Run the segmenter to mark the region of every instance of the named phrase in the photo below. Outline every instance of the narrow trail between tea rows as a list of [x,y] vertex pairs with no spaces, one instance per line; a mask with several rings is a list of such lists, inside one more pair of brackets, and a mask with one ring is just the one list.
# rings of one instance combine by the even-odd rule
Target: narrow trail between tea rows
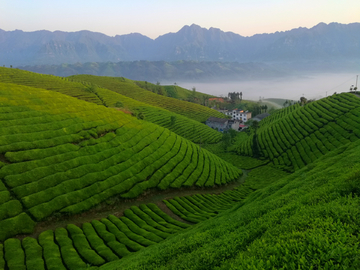
[[33,237],[37,237],[42,232],[48,230],[55,230],[56,228],[65,227],[69,224],[74,224],[81,227],[82,224],[94,220],[98,220],[105,218],[111,214],[119,217],[123,215],[123,211],[133,206],[138,206],[142,204],[154,203],[163,211],[175,219],[189,224],[193,224],[182,219],[173,213],[163,202],[164,199],[170,199],[176,197],[188,196],[198,194],[219,194],[225,191],[234,189],[243,183],[251,170],[246,170],[242,169],[243,175],[236,180],[232,182],[222,186],[192,188],[186,188],[162,190],[154,189],[149,190],[145,193],[134,199],[113,198],[105,202],[90,210],[80,214],[69,216],[55,214],[46,221],[38,222],[32,234],[28,235],[18,235],[17,238],[21,239],[28,236]]

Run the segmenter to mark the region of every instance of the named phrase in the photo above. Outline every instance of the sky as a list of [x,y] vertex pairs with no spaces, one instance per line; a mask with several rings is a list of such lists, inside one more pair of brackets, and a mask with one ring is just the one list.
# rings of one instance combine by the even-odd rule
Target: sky
[[86,0],[0,0],[0,29],[8,31],[19,29],[25,31],[48,30],[53,31],[58,30],[70,32],[84,30],[99,32],[112,36],[133,33],[140,33],[153,39],[170,32],[176,32],[186,25],[196,24],[206,28],[214,27],[226,31],[234,32],[243,36],[289,30],[300,27],[310,28],[321,22],[328,23],[335,22],[347,24],[360,21],[360,0],[221,0],[180,0],[175,1],[169,0]]

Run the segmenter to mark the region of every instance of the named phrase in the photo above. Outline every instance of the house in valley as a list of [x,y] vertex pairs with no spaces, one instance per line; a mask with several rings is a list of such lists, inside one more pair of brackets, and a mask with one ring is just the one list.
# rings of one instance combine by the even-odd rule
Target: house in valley
[[206,122],[206,125],[212,128],[221,132],[225,131],[225,130],[229,129],[229,119],[219,118],[213,117],[209,117]]
[[258,115],[257,115],[253,118],[252,119],[252,120],[260,122],[260,121],[269,116],[271,115],[268,113],[263,113]]
[[226,115],[230,116],[232,120],[240,120],[241,122],[245,122],[251,119],[251,112],[242,110],[235,109],[233,110],[229,110],[223,113]]

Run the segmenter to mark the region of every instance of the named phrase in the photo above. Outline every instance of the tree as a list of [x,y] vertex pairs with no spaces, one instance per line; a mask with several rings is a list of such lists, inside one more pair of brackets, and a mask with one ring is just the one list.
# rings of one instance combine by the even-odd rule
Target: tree
[[300,102],[301,106],[305,105],[307,103],[307,99],[305,97],[301,97],[300,100]]
[[240,101],[241,103],[242,97],[242,92],[229,92],[228,95],[228,97],[232,103],[236,103],[236,101]]

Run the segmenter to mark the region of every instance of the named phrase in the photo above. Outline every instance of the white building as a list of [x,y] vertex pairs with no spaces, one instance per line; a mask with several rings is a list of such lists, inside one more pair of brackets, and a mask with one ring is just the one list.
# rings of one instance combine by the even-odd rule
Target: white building
[[251,119],[251,112],[247,111],[240,110],[236,109],[232,110],[229,110],[223,113],[226,115],[230,116],[232,120],[239,120],[245,122]]

